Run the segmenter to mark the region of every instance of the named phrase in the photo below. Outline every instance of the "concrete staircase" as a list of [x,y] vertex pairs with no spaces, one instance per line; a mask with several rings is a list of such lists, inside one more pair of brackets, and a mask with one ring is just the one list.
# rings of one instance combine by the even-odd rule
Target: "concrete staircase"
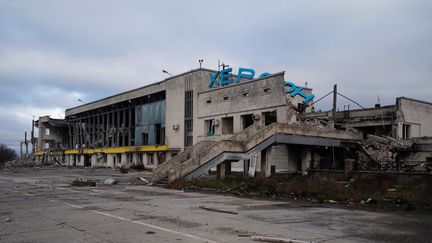
[[[200,142],[178,154],[178,155],[171,159],[161,164],[157,167],[153,169],[151,181],[154,182],[163,182],[167,181],[169,173],[173,169],[180,164],[192,158],[205,151],[217,143],[216,141],[200,141]],[[245,129],[239,133],[233,135],[226,140],[237,141],[243,140],[251,136],[257,132],[257,130],[264,128],[258,125],[254,125]]]
[[[254,155],[275,144],[289,144],[312,145],[340,147],[342,141],[358,141],[362,139],[360,134],[347,131],[343,131],[326,128],[322,128],[300,125],[274,123],[265,127],[257,126],[253,126],[227,139],[216,142],[208,142],[203,141],[190,148],[183,153],[159,166],[153,171],[158,172],[151,180],[156,181],[167,176],[167,172],[169,182],[179,178],[184,178],[188,180],[196,178],[208,172],[208,170],[225,161],[235,161],[249,159]],[[163,166],[163,169],[158,168]]]

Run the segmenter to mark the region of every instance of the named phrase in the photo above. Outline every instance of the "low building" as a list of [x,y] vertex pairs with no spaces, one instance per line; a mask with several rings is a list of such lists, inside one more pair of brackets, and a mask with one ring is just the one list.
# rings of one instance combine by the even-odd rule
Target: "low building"
[[[384,106],[377,105],[373,108],[358,109],[336,112],[335,127],[345,129],[354,128],[362,133],[365,139],[368,134],[383,136],[390,136],[397,139],[406,139],[423,137],[428,136],[432,136],[432,103],[404,97],[398,97],[394,105]],[[314,119],[326,122],[332,120],[332,111],[322,112],[305,113],[301,115],[301,120],[309,120]]]
[[66,142],[68,137],[67,130],[67,122],[63,119],[54,119],[47,116],[43,116],[34,122],[34,126],[38,129],[38,134],[37,138],[33,141],[35,149],[35,155],[37,161],[52,160],[63,161],[64,157],[63,156],[64,151],[67,147],[66,146]]

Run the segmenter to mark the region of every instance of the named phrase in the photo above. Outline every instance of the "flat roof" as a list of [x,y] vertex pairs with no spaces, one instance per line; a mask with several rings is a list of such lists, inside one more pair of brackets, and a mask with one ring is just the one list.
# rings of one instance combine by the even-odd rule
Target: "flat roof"
[[[119,98],[122,96],[130,94],[132,95],[135,92],[155,87],[175,78],[199,71],[214,72],[218,72],[215,70],[204,68],[198,68],[169,77],[166,78],[166,79],[130,90],[113,95],[97,100],[80,105],[75,107],[65,109],[65,115],[66,117],[88,111],[108,106],[117,103],[126,101],[130,99],[135,99],[141,96],[133,97],[127,97]],[[262,78],[257,78],[250,81],[260,80],[265,78],[272,77],[279,75],[284,74],[284,71],[281,71]],[[156,90],[154,93],[162,91],[162,90]],[[232,74],[233,77],[237,77],[238,75]],[[208,92],[215,91],[213,90],[209,90]]]
[[403,96],[401,97],[397,97],[397,101],[399,99],[404,99],[413,101],[426,104],[428,105],[432,105],[432,103],[430,102],[425,101],[412,98],[407,97],[403,97]]
[[[144,89],[161,84],[175,78],[191,73],[198,71],[202,71],[215,72],[217,71],[205,68],[201,68],[197,69],[193,69],[189,71],[172,76],[165,79],[164,80],[149,84],[130,90],[113,95],[97,100],[90,102],[77,106],[69,108],[66,109],[66,113],[75,109],[80,108],[84,108],[87,106],[93,105],[100,102],[106,101],[113,98],[127,94],[132,93],[132,92]],[[95,108],[91,108],[88,110],[97,109]]]

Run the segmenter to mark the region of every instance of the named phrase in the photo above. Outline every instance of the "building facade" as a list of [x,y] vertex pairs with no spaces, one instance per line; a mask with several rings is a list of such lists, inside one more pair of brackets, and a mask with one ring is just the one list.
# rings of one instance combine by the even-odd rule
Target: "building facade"
[[[299,95],[291,96],[287,91],[294,87],[284,84],[284,73],[267,74],[259,78],[251,78],[251,73],[243,70],[239,77],[231,69],[220,72],[201,68],[165,79],[165,80],[66,110],[65,115],[65,120],[67,135],[63,140],[64,160],[67,165],[105,167],[126,166],[132,164],[142,164],[147,168],[152,168],[176,155],[180,152],[202,140],[219,140],[230,136],[254,124],[260,124],[267,125],[273,122],[280,122],[285,123],[292,118],[291,107],[303,102],[304,98]],[[311,94],[311,89],[303,88],[301,94]],[[38,147],[39,156],[45,150]],[[222,74],[217,77],[212,80],[212,76]]]
[[[398,139],[411,139],[417,137],[432,136],[432,104],[403,97],[396,99],[396,105],[338,112],[313,112],[313,90],[284,80],[284,72],[271,74],[265,73],[255,78],[255,70],[239,68],[237,73],[230,68],[218,71],[201,68],[183,73],[152,84],[66,110],[62,128],[58,132],[62,141],[56,143],[61,151],[60,159],[66,166],[118,167],[141,166],[148,169],[154,169],[155,180],[168,177],[172,180],[181,177],[195,178],[217,167],[219,171],[243,170],[245,174],[261,173],[265,176],[275,173],[306,171],[311,168],[332,169],[343,169],[347,160],[358,160],[347,145],[353,142],[358,144],[369,135],[388,136]],[[36,160],[48,159],[54,154],[38,145]],[[44,131],[40,131],[38,140],[43,141]],[[430,151],[423,149],[425,160]]]

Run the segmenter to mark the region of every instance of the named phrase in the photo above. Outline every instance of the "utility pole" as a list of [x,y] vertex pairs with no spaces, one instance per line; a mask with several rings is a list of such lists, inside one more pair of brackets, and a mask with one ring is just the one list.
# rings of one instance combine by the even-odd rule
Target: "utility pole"
[[338,85],[334,84],[333,95],[333,107],[332,112],[333,124],[333,128],[336,122],[336,115],[337,99],[337,86]]
[[25,141],[24,139],[25,147],[25,158],[29,157],[28,156],[28,145],[27,136],[27,132],[25,132]]
[[35,145],[34,130],[34,125],[35,123],[33,118],[32,123],[31,138],[32,150],[32,154],[36,153],[35,152]]

